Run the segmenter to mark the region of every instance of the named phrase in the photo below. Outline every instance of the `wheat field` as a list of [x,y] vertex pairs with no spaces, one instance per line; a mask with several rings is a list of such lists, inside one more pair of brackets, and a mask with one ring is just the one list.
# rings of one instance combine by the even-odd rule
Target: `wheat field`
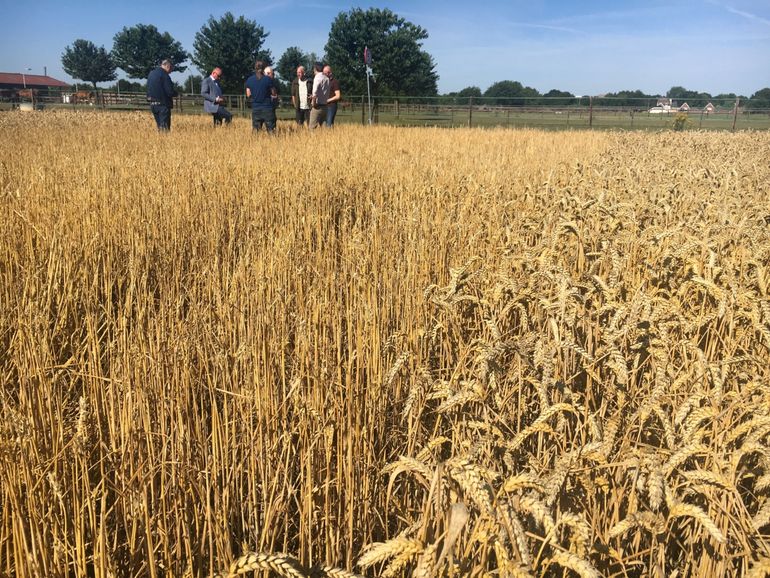
[[150,114],[0,113],[0,371],[0,577],[198,577],[242,575],[312,577],[766,576],[770,569],[770,132],[704,133],[560,132],[343,126],[311,134],[283,124],[275,137],[251,134],[245,118],[214,131],[207,117],[174,117],[171,134],[156,134]]

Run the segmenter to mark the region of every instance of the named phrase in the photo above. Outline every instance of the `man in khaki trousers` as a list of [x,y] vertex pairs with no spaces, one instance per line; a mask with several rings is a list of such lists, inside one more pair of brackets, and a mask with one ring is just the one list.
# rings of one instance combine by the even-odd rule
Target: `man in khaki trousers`
[[324,124],[327,113],[327,103],[330,91],[330,83],[329,79],[323,72],[323,65],[319,62],[314,63],[314,76],[311,102],[312,108],[310,112],[310,117],[309,128],[314,129]]

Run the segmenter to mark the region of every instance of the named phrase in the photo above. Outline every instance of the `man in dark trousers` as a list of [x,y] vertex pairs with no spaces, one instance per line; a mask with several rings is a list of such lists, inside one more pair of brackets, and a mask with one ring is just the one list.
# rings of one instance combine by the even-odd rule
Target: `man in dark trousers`
[[309,123],[310,109],[310,100],[312,92],[312,79],[306,78],[304,66],[299,66],[296,71],[296,78],[292,79],[291,92],[292,103],[295,109],[296,123],[301,126]]
[[338,104],[341,99],[341,91],[339,81],[334,77],[330,65],[325,65],[323,71],[323,73],[329,78],[330,84],[330,95],[327,101],[327,109],[326,126],[332,127],[337,113]]
[[219,84],[219,79],[222,73],[221,68],[217,67],[212,70],[211,75],[202,80],[201,93],[204,99],[204,111],[212,114],[214,125],[221,125],[223,121],[229,125],[232,120],[232,115],[224,106],[223,92]]
[[147,83],[147,99],[149,103],[159,131],[168,131],[171,127],[171,110],[173,107],[173,99],[177,94],[173,84],[169,75],[173,68],[172,60],[164,59],[158,68],[154,69],[149,75]]

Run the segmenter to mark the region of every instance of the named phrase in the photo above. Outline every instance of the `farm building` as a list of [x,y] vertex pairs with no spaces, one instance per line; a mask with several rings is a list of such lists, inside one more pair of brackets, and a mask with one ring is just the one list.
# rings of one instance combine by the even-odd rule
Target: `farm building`
[[0,72],[0,98],[4,99],[13,100],[17,99],[25,93],[44,95],[70,88],[70,84],[56,79],[46,75],[40,75],[21,73],[14,73]]
[[715,112],[715,107],[710,101],[703,109],[705,113],[709,114]]
[[687,112],[690,110],[690,106],[685,102],[680,106],[678,108],[679,111],[683,112]]

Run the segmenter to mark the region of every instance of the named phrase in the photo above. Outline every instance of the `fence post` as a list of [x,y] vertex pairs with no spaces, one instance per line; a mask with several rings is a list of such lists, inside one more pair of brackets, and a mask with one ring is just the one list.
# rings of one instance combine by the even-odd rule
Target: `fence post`
[[399,101],[397,98],[395,101],[395,113],[396,118],[400,118],[400,110]]
[[593,97],[589,95],[589,128],[592,128],[593,114]]
[[472,126],[472,120],[473,100],[473,96],[469,97],[468,118],[468,127],[471,128]]
[[704,112],[704,108],[703,110],[702,108],[699,120],[699,129],[703,128],[702,127],[702,124]]
[[366,125],[365,108],[365,98],[363,94],[361,97],[361,119],[362,125]]
[[736,127],[737,115],[739,104],[739,98],[736,98],[733,117],[732,130],[734,132]]

